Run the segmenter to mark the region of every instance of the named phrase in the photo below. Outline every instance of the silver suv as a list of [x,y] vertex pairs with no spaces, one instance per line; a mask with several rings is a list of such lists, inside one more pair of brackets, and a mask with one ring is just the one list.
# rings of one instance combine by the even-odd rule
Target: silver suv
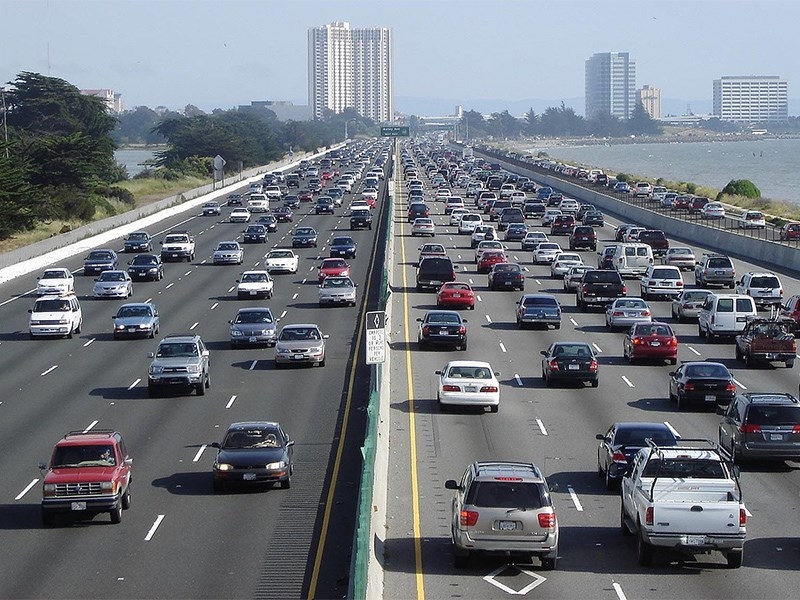
[[731,260],[728,256],[716,254],[704,254],[701,261],[695,267],[695,276],[696,284],[702,288],[706,288],[710,284],[723,285],[733,290],[735,282],[735,271],[734,266]]
[[156,353],[150,353],[151,362],[148,375],[148,390],[150,398],[157,396],[159,391],[167,387],[194,388],[198,395],[204,395],[206,389],[210,387],[210,354],[203,341],[199,335],[176,335],[164,337],[159,344]]
[[456,491],[452,503],[451,531],[456,567],[465,566],[471,555],[477,552],[506,555],[537,556],[543,570],[555,569],[558,553],[559,528],[548,485],[540,470],[533,463],[511,462],[475,462],[468,466],[460,482],[447,480],[444,487]]

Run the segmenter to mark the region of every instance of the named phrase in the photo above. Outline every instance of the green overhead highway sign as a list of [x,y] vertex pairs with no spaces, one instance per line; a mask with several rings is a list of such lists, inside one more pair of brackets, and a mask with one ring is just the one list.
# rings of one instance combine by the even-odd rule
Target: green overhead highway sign
[[409,126],[384,126],[380,128],[381,133],[381,137],[410,137]]

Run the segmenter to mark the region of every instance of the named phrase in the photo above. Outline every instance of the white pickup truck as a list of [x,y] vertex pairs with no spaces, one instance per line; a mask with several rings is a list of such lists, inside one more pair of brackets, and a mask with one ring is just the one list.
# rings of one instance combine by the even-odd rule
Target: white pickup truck
[[651,564],[657,548],[665,548],[691,555],[719,551],[725,555],[729,569],[741,567],[746,533],[746,511],[738,479],[739,471],[726,451],[710,440],[682,439],[679,446],[659,447],[652,440],[636,454],[621,482],[621,530],[624,535],[637,535],[638,561],[643,567]]
[[187,231],[174,231],[167,234],[161,244],[161,258],[163,262],[187,260],[188,263],[195,259],[195,244],[194,237]]

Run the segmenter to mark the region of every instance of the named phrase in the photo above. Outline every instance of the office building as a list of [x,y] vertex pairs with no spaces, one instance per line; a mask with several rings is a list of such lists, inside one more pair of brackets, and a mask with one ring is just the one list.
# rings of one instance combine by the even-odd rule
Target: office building
[[661,119],[661,94],[660,89],[649,85],[644,85],[638,92],[640,101],[645,111],[647,112],[651,119]]
[[627,119],[631,117],[636,105],[636,84],[635,61],[631,60],[628,52],[607,52],[605,53],[596,53],[585,62],[585,117],[590,119],[601,114],[609,114],[621,119]]
[[359,29],[351,28],[348,22],[335,22],[328,25],[309,29],[308,36],[308,50],[309,104],[314,118],[322,118],[326,112],[340,113],[352,107],[360,115],[380,123],[391,122],[393,114],[392,50],[390,28],[375,28]]
[[788,83],[777,76],[725,76],[713,81],[712,113],[723,121],[755,123],[787,121],[788,117]]
[[106,105],[109,112],[115,114],[121,114],[123,111],[123,106],[121,94],[117,93],[110,89],[85,89],[79,91],[83,95],[99,97]]

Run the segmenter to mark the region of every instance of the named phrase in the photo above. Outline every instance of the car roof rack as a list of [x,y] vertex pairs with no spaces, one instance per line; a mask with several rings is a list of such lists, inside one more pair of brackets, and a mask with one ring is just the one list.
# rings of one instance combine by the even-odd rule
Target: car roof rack
[[91,435],[112,435],[118,432],[113,429],[92,429],[90,430],[76,430],[70,431],[63,436],[65,438],[72,436]]

